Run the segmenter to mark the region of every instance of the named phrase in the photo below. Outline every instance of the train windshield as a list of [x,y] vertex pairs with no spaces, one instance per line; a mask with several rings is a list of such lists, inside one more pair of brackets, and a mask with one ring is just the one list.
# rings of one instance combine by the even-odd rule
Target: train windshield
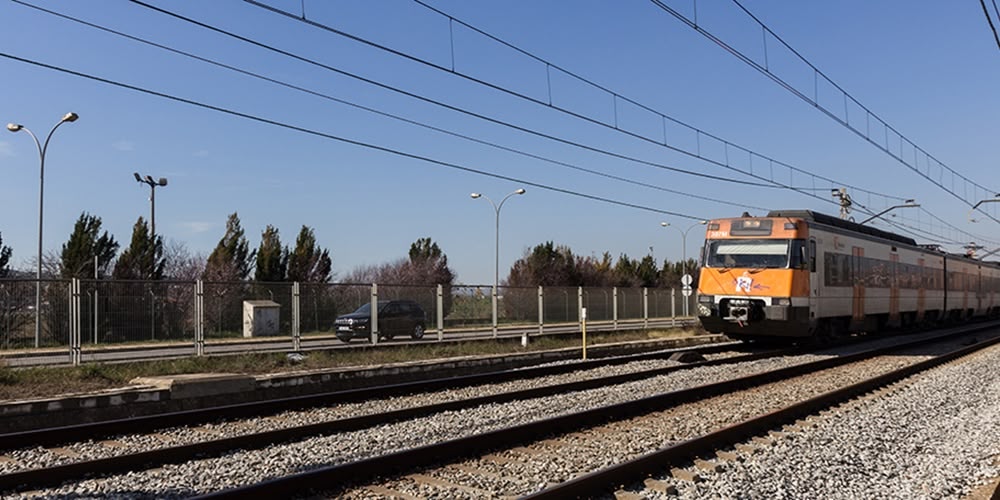
[[706,267],[719,268],[748,268],[755,269],[778,268],[788,268],[790,263],[790,249],[791,240],[777,239],[727,239],[725,240],[708,240],[706,246]]

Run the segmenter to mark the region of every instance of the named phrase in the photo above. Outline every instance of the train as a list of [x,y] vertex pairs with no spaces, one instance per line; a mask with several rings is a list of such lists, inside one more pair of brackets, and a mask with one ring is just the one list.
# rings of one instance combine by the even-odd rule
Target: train
[[1000,263],[980,261],[972,255],[948,253],[933,245],[919,245],[911,238],[833,216],[806,210],[777,210],[758,218],[745,213],[740,217],[707,221],[697,289],[697,315],[705,330],[739,340],[826,341],[857,333],[870,333],[896,329],[913,329],[940,324],[1000,316]]

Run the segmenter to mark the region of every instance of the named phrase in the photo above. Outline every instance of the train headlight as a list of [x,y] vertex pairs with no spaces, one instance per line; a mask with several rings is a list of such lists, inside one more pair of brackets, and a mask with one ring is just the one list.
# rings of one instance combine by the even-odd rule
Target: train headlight
[[712,309],[707,305],[699,302],[698,307],[698,312],[699,316],[707,317],[712,315]]
[[774,305],[783,306],[790,306],[791,304],[791,299],[789,298],[776,298],[778,299],[774,299]]

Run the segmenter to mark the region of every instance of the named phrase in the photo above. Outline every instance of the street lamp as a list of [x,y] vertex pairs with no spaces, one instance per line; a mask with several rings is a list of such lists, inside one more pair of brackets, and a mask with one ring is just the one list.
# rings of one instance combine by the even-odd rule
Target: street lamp
[[979,201],[973,205],[969,212],[968,218],[970,222],[977,222],[977,220],[972,218],[973,212],[981,205],[985,203],[1000,202],[1000,192],[992,199],[987,199]]
[[151,191],[150,201],[151,205],[150,232],[151,234],[150,238],[155,247],[155,188],[158,186],[163,187],[167,186],[167,179],[161,177],[158,181],[154,181],[153,177],[149,175],[142,177],[138,173],[134,173],[134,176],[137,182],[150,185]]
[[37,260],[35,317],[35,348],[39,347],[40,339],[40,321],[41,289],[43,232],[43,206],[45,157],[49,141],[57,128],[65,122],[74,122],[80,117],[75,113],[69,112],[51,129],[44,142],[40,143],[36,135],[21,124],[8,123],[7,128],[10,132],[16,133],[23,130],[31,136],[35,143],[39,153],[40,161],[39,208],[39,220]]
[[679,231],[682,237],[682,272],[686,274],[687,273],[686,244],[686,235],[690,230],[699,225],[705,225],[709,221],[701,220],[684,230],[672,225],[667,222],[662,222],[659,224],[663,227],[670,227]]
[[892,206],[876,214],[875,214],[859,223],[861,224],[865,224],[879,217],[892,210],[899,208],[914,208],[922,206],[915,203],[913,199],[908,199],[904,201],[904,204]]
[[[684,230],[674,226],[667,222],[662,222],[659,224],[663,227],[670,227],[679,231],[682,237],[682,274],[687,275],[686,242],[686,236],[689,231],[695,227],[707,224],[708,220],[701,220]],[[686,299],[683,303],[683,313],[686,317],[689,313],[688,301]]]
[[471,193],[470,197],[474,199],[483,198],[490,202],[495,211],[496,234],[495,243],[495,271],[492,301],[493,327],[493,336],[497,337],[498,317],[497,305],[498,299],[499,269],[499,229],[500,211],[503,205],[511,196],[518,195],[523,195],[526,191],[522,187],[504,196],[499,204],[494,203],[492,199],[479,193]]
[[998,252],[1000,252],[1000,247],[996,249],[992,250],[983,254],[979,256],[979,260],[983,260],[987,257],[997,253]]

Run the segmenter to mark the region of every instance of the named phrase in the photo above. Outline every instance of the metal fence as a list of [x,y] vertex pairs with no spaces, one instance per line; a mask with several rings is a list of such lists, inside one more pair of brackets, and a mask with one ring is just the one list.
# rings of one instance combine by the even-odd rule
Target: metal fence
[[[537,328],[540,333],[547,327],[579,324],[585,308],[588,322],[602,323],[639,322],[645,327],[651,319],[676,318],[683,309],[683,294],[671,289],[552,287],[501,287],[494,296],[493,286],[469,285],[440,286],[243,282],[70,280],[0,279],[0,353],[35,348],[69,348],[71,359],[80,352],[100,346],[135,344],[194,344],[196,354],[204,353],[204,345],[259,337],[249,327],[247,304],[266,305],[276,316],[267,337],[292,341],[293,349],[299,349],[302,339],[334,338],[335,318],[372,302],[403,299],[417,302],[427,314],[426,332],[442,339],[446,333],[494,331],[500,328]],[[36,288],[41,294],[41,308],[35,311]],[[693,296],[686,299],[693,306]]]

